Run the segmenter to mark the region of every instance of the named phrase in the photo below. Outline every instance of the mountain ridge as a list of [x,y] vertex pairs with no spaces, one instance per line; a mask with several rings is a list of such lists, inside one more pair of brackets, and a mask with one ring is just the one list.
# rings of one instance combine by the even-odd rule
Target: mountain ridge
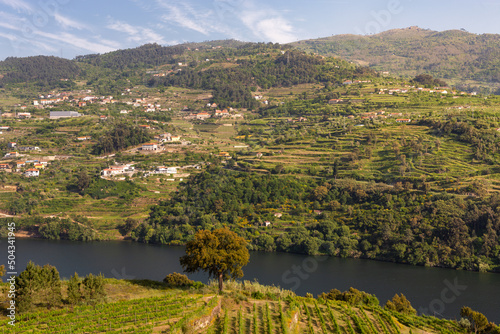
[[475,34],[460,30],[437,31],[413,27],[402,29],[393,29],[373,35],[336,35],[323,38],[299,41],[289,44],[299,49],[327,56],[334,56],[366,66],[378,71],[387,71],[399,76],[410,77],[422,73],[427,73],[439,78],[444,79],[465,90],[482,89],[486,93],[496,92],[500,87],[500,76],[498,56],[500,55],[500,35],[494,34]]

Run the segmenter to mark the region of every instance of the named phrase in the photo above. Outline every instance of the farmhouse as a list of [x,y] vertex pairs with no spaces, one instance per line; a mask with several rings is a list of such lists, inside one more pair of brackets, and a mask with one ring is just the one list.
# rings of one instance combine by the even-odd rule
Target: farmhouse
[[203,120],[210,118],[212,116],[209,113],[205,112],[201,112],[196,115],[196,119]]
[[149,151],[154,151],[158,150],[158,145],[155,143],[146,143],[142,145],[142,150]]

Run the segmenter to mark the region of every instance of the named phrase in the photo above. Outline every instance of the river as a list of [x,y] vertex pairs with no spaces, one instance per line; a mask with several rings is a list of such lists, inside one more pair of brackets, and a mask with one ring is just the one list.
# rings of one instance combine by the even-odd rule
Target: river
[[[249,264],[244,268],[245,280],[258,280],[261,284],[274,285],[295,291],[298,295],[304,295],[309,292],[316,295],[334,288],[344,291],[352,287],[376,295],[382,304],[398,293],[403,293],[419,312],[454,319],[459,318],[459,309],[465,305],[486,315],[490,321],[500,323],[500,274],[470,272],[445,269],[420,267],[367,260],[315,257],[293,254],[252,252]],[[92,273],[96,274],[101,273],[105,276],[128,279],[146,279],[161,280],[170,272],[182,272],[178,258],[184,254],[184,247],[153,245],[114,241],[81,243],[76,242],[18,238],[16,242],[16,252],[18,271],[22,271],[30,260],[39,265],[50,264],[56,266],[62,278],[68,278],[75,272],[82,276]],[[188,275],[193,279],[207,282],[208,278],[205,274]],[[7,248],[7,242],[3,238],[0,242],[0,248]],[[6,263],[5,255],[0,263]]]

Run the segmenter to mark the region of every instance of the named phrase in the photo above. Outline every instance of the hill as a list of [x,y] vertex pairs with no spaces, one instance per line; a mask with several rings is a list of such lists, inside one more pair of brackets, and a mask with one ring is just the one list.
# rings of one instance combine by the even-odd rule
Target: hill
[[38,82],[39,86],[66,86],[65,81],[76,78],[81,69],[72,61],[54,56],[36,56],[23,58],[10,57],[0,62],[0,87],[8,84],[17,83]]
[[317,39],[300,41],[290,44],[299,49],[320,54],[339,57],[369,67],[378,71],[389,71],[392,75],[414,76],[421,73],[427,73],[451,83],[463,89],[478,89],[482,87],[494,92],[500,87],[499,55],[500,51],[500,35],[488,34],[477,35],[460,30],[454,30],[439,32],[415,27],[403,29],[396,29],[369,36],[353,35],[340,35]]

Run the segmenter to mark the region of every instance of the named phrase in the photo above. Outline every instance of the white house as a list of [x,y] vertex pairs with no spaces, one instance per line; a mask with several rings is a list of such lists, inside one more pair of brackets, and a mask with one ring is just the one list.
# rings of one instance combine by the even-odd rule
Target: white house
[[158,150],[158,145],[155,143],[146,143],[142,145],[142,150],[149,151],[153,151]]
[[177,167],[169,167],[159,166],[161,167],[157,167],[155,172],[158,174],[176,174],[177,172]]
[[29,169],[25,171],[24,176],[29,177],[38,177],[39,175],[39,170],[37,169]]

